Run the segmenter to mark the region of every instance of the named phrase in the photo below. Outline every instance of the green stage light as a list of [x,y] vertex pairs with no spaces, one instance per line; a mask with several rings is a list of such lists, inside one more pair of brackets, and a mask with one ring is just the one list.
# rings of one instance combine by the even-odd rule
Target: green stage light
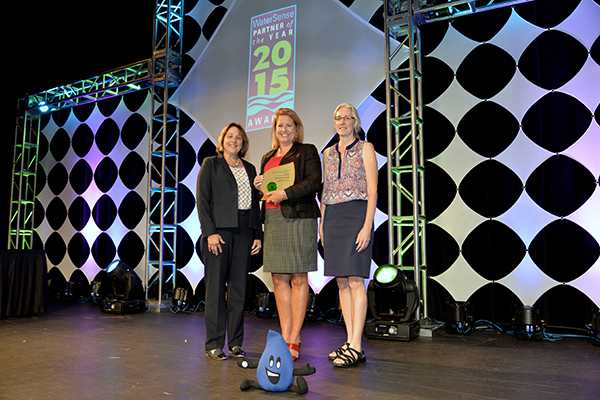
[[374,274],[374,279],[379,283],[383,285],[387,285],[392,283],[398,276],[398,270],[395,266],[389,265],[383,265],[376,270]]
[[416,311],[420,303],[419,291],[414,281],[408,279],[400,267],[392,265],[382,265],[375,271],[373,280],[369,283],[367,290],[368,306],[374,319],[365,324],[365,333],[366,337],[409,341],[418,336],[419,332],[419,321],[416,315]]

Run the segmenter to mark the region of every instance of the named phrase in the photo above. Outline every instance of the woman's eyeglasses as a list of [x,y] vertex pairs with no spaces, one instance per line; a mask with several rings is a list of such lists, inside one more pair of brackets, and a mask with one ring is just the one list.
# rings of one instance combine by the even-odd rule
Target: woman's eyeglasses
[[352,116],[337,116],[333,119],[338,122],[344,120],[348,122],[356,119]]

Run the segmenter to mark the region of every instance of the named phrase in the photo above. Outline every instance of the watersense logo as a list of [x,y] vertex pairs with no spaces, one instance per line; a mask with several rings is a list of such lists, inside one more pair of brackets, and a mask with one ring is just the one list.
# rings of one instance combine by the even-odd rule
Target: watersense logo
[[295,75],[296,17],[297,16],[296,5],[294,5],[252,17],[251,21],[249,73],[247,103],[246,131],[250,131],[270,127],[274,113],[281,107],[294,108]]

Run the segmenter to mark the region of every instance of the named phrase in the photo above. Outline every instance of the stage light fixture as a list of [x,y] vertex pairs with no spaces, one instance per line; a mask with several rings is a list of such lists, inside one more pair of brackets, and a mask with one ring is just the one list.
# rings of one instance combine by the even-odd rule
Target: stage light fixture
[[596,346],[600,346],[600,310],[593,312],[592,319],[590,337],[592,345]]
[[305,316],[305,320],[313,322],[318,320],[322,317],[321,316],[320,308],[317,302],[317,295],[311,291],[309,294],[309,299]]
[[468,310],[469,302],[455,302],[447,304],[445,319],[445,329],[447,333],[453,334],[470,335],[473,330],[473,318],[469,314]]
[[257,293],[257,301],[256,316],[263,318],[271,318],[277,315],[272,311],[276,308],[271,300],[271,295],[270,291],[265,293]]
[[180,310],[185,311],[189,305],[188,301],[190,297],[190,289],[188,288],[177,287],[174,292],[172,300],[172,309],[176,312]]
[[329,312],[333,312],[333,318],[329,318],[330,322],[336,323],[341,325],[344,324],[343,316],[339,294],[336,294],[336,299],[335,306],[325,313],[325,314],[329,314]]
[[77,301],[86,298],[89,292],[89,286],[87,291],[82,282],[75,280],[70,280],[66,281],[65,280],[64,299],[70,301]]
[[141,280],[134,270],[121,261],[117,260],[108,266],[106,270],[112,290],[113,299],[108,299],[101,301],[100,306],[101,311],[111,313],[121,314],[141,312],[146,311],[146,306],[144,298],[144,291]]
[[100,290],[102,283],[101,281],[92,281],[91,287],[92,285],[91,297],[92,301],[97,304],[100,299]]
[[71,281],[66,281],[65,290],[64,294],[65,298],[70,299],[73,297],[74,285],[75,284]]
[[45,113],[48,111],[49,111],[49,106],[43,101],[42,101],[38,104],[40,105],[39,108],[40,112]]
[[524,340],[542,340],[545,323],[540,316],[539,310],[531,306],[526,305],[522,307],[517,308],[515,312],[515,316],[513,319],[513,331],[515,339]]
[[375,320],[365,323],[365,336],[372,338],[377,338],[408,341],[416,338],[419,334],[420,325],[415,314],[420,302],[419,291],[414,281],[408,279],[404,273],[398,266],[390,265],[382,265],[376,270],[367,290],[368,306]]

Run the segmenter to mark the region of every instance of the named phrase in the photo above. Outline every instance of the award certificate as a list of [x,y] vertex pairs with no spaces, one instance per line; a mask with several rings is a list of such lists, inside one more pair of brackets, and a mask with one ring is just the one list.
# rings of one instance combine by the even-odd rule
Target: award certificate
[[265,194],[273,191],[285,189],[293,185],[295,177],[295,167],[293,162],[291,162],[271,169],[264,173],[262,186],[263,196],[261,200],[265,200],[270,197]]

